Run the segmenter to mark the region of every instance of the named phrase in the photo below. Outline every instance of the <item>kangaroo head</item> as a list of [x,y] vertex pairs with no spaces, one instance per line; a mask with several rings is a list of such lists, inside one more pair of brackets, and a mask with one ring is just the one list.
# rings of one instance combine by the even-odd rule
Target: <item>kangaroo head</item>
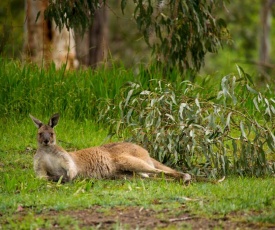
[[44,124],[39,120],[31,115],[30,116],[35,125],[38,129],[37,137],[38,145],[43,146],[51,146],[56,144],[56,136],[53,128],[57,125],[59,118],[59,114],[54,114],[50,119],[48,123],[49,124]]

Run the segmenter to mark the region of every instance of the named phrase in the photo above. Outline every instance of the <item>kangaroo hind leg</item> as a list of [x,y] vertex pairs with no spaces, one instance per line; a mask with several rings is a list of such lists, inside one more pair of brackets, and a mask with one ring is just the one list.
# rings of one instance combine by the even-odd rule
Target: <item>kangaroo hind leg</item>
[[155,168],[153,163],[151,164],[139,158],[132,156],[121,156],[117,162],[118,166],[119,169],[123,171],[129,171],[136,172],[141,175],[146,177],[147,173],[155,174],[159,174],[163,173],[170,176],[179,178],[179,177],[183,175],[180,173],[176,174],[178,173],[175,171],[168,171],[161,169]]
[[164,172],[161,170],[157,169],[152,165],[141,159],[133,156],[120,156],[117,160],[117,162],[116,162],[118,170],[136,172],[142,175],[146,175],[148,173],[158,174]]

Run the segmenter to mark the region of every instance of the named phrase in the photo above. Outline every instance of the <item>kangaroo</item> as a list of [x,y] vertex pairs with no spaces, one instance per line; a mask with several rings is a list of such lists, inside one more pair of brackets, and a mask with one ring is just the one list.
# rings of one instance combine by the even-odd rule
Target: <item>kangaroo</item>
[[58,124],[59,114],[53,114],[48,123],[49,124],[44,124],[39,120],[31,115],[30,116],[35,125],[38,129],[37,137],[38,147],[37,151],[34,157],[34,170],[37,176],[38,177],[53,181],[58,181],[61,177],[62,182],[67,182],[72,180],[77,177],[95,178],[99,179],[108,178],[112,178],[134,172],[139,174],[143,177],[149,177],[150,174],[164,174],[179,179],[183,180],[184,183],[189,183],[191,179],[190,174],[179,172],[166,166],[154,159],[150,157],[148,151],[138,145],[127,142],[120,142],[107,144],[100,146],[83,149],[73,152],[68,152],[56,144],[56,135],[53,128]]

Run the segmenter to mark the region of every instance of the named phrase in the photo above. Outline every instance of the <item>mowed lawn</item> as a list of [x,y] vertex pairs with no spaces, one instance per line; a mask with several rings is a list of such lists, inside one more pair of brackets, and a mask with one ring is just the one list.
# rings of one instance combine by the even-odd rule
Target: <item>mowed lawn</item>
[[[176,229],[180,228],[189,229],[260,229],[275,228],[275,178],[252,178],[230,177],[219,183],[215,181],[203,182],[194,182],[187,186],[167,178],[143,179],[136,177],[118,180],[96,180],[92,179],[78,180],[64,184],[48,182],[35,178],[32,162],[36,147],[36,129],[32,122],[29,118],[19,119],[12,118],[0,120],[0,229],[132,229]],[[66,149],[78,149],[118,140],[107,140],[107,128],[99,127],[90,121],[80,122],[62,119],[56,129],[58,143]]]

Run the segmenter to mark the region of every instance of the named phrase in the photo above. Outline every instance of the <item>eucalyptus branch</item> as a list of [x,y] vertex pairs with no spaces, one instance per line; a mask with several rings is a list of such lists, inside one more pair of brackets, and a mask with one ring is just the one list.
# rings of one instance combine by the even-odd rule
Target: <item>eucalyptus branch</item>
[[[197,98],[203,88],[196,87],[190,83],[183,86],[185,92],[174,90],[169,83],[164,83],[156,82],[157,85],[148,90],[148,94],[144,94],[140,98],[140,87],[129,87],[127,91],[131,91],[131,95],[125,91],[126,98],[122,99],[121,104],[126,106],[120,108],[125,116],[121,118],[124,122],[134,141],[138,143],[143,143],[152,155],[160,160],[177,163],[179,167],[189,168],[191,170],[197,169],[198,175],[225,175],[230,172],[253,175],[257,172],[257,175],[264,175],[273,171],[269,167],[267,170],[268,161],[264,156],[267,146],[271,149],[275,149],[274,138],[270,132],[267,124],[261,125],[248,112],[240,108],[240,110],[218,103]],[[244,119],[246,124],[254,128],[247,127],[249,132],[245,134],[242,126],[234,121]],[[204,165],[208,165],[202,173],[201,160],[205,159]],[[242,98],[240,94],[236,91],[233,96]],[[231,135],[235,133],[241,134],[240,138]],[[240,105],[244,102],[239,102],[235,106]],[[128,111],[131,111],[130,118]],[[132,128],[134,124],[135,129]]]

